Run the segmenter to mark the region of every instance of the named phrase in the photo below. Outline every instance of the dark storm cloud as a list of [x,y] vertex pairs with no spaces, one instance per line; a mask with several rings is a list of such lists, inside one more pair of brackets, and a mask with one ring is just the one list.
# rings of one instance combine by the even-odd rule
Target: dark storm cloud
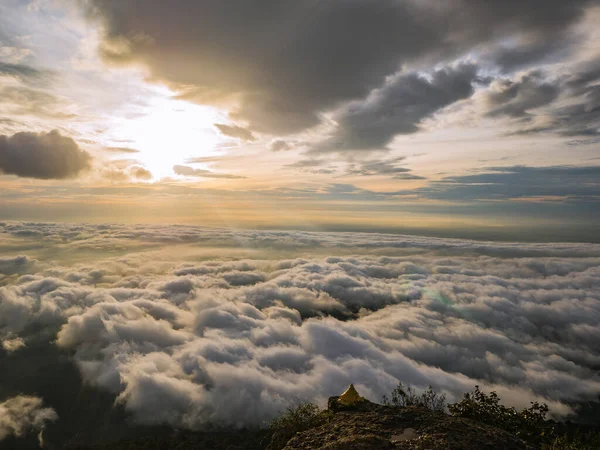
[[79,148],[78,144],[72,139],[62,135],[56,130],[46,133],[19,132],[11,136],[0,135],[0,172],[24,177],[44,179],[62,179],[75,177],[90,166],[91,156],[85,151]]
[[246,141],[253,141],[256,139],[250,130],[239,126],[222,124],[215,124],[215,126],[223,135],[239,139]]
[[178,175],[194,177],[207,178],[235,179],[242,179],[247,177],[235,175],[222,173],[217,173],[204,169],[195,169],[189,166],[177,165],[173,166],[173,171]]
[[[101,49],[105,59],[118,64],[140,62],[147,64],[155,77],[182,88],[188,98],[209,102],[233,96],[241,99],[241,107],[231,116],[248,122],[252,130],[283,134],[300,131],[321,122],[320,113],[334,108],[348,101],[364,98],[404,64],[424,60],[446,61],[475,48],[481,49],[507,38],[527,38],[532,51],[518,56],[526,66],[526,60],[538,61],[544,41],[564,41],[567,29],[581,18],[584,10],[594,0],[530,0],[525,2],[498,0],[454,0],[442,3],[405,0],[347,0],[339,2],[314,1],[298,2],[293,0],[257,2],[228,0],[219,2],[182,0],[172,2],[129,0],[84,0],[88,15],[104,24],[105,34]],[[387,136],[374,145],[386,145]],[[506,66],[510,56],[499,57]]]
[[567,56],[571,49],[577,42],[566,36],[562,39],[545,39],[513,43],[513,45],[501,45],[480,57],[487,63],[496,65],[505,73],[530,67],[534,64],[543,64],[557,60]]
[[474,90],[473,83],[478,80],[476,66],[471,64],[461,64],[434,71],[430,74],[414,73],[402,74],[389,81],[385,86],[372,92],[366,100],[350,104],[336,119],[337,127],[333,135],[321,143],[315,145],[310,151],[314,153],[331,151],[352,150],[383,150],[397,134],[410,134],[418,131],[420,122],[446,106],[471,96]]

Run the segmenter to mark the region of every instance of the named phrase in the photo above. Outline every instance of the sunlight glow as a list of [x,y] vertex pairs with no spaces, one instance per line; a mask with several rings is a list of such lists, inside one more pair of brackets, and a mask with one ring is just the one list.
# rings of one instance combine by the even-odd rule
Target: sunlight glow
[[216,109],[210,107],[198,105],[168,97],[154,97],[138,116],[125,120],[117,129],[115,135],[129,146],[141,152],[135,156],[153,175],[157,179],[173,175],[172,166],[179,164],[185,164],[185,160],[192,157],[209,156],[217,154],[214,147],[221,139],[212,125],[219,120],[220,114]]

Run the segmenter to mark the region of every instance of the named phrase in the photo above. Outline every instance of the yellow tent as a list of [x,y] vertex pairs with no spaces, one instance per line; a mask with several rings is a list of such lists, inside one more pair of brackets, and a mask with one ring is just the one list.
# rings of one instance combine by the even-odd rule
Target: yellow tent
[[349,406],[353,405],[364,400],[358,393],[352,383],[349,387],[338,399],[338,402],[344,405]]

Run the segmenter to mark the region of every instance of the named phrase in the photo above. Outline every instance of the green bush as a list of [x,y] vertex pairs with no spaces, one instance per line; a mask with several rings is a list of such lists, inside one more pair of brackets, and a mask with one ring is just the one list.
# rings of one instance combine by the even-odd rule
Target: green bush
[[284,448],[288,441],[298,433],[319,426],[328,421],[331,414],[328,410],[323,410],[313,403],[303,402],[294,407],[290,407],[280,415],[268,423],[268,427],[272,434],[271,440],[266,450],[280,450]]
[[411,386],[400,384],[391,392],[391,400],[384,396],[383,403],[390,406],[420,406],[436,411],[443,411],[447,409],[452,416],[466,418],[500,428],[517,436],[537,448],[543,450],[600,450],[600,433],[597,428],[580,426],[576,424],[564,423],[558,423],[546,420],[549,410],[548,406],[544,403],[532,402],[530,407],[519,410],[515,408],[502,405],[499,396],[493,390],[490,394],[483,393],[477,385],[473,392],[466,393],[461,401],[456,403],[447,405],[445,395],[437,394],[431,386],[425,391],[419,394]]
[[577,432],[572,435],[566,434],[552,438],[549,442],[542,445],[542,450],[596,450],[600,449],[600,433],[598,432],[588,431],[590,432]]
[[532,402],[530,407],[519,411],[513,407],[508,407],[501,404],[497,393],[493,391],[489,394],[484,394],[477,385],[473,392],[465,394],[461,402],[450,404],[448,408],[452,416],[463,417],[503,429],[531,443],[539,443],[545,438],[548,431],[545,420],[549,409],[547,405],[536,402]]
[[391,399],[389,399],[384,395],[382,400],[384,405],[401,407],[410,406],[417,406],[426,408],[435,411],[440,411],[444,412],[446,409],[446,398],[445,394],[439,394],[433,390],[432,386],[429,386],[427,390],[419,394],[410,386],[404,385],[400,382],[396,388],[391,392]]

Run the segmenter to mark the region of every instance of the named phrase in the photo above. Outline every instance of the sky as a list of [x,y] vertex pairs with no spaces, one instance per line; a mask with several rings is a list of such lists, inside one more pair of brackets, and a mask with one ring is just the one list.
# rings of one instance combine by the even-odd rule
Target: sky
[[595,224],[600,218],[600,67],[599,4],[589,0],[466,1],[400,0],[220,1],[162,0],[1,0],[0,5],[0,219],[64,222],[172,223],[241,228],[380,231],[496,240],[598,241]]

